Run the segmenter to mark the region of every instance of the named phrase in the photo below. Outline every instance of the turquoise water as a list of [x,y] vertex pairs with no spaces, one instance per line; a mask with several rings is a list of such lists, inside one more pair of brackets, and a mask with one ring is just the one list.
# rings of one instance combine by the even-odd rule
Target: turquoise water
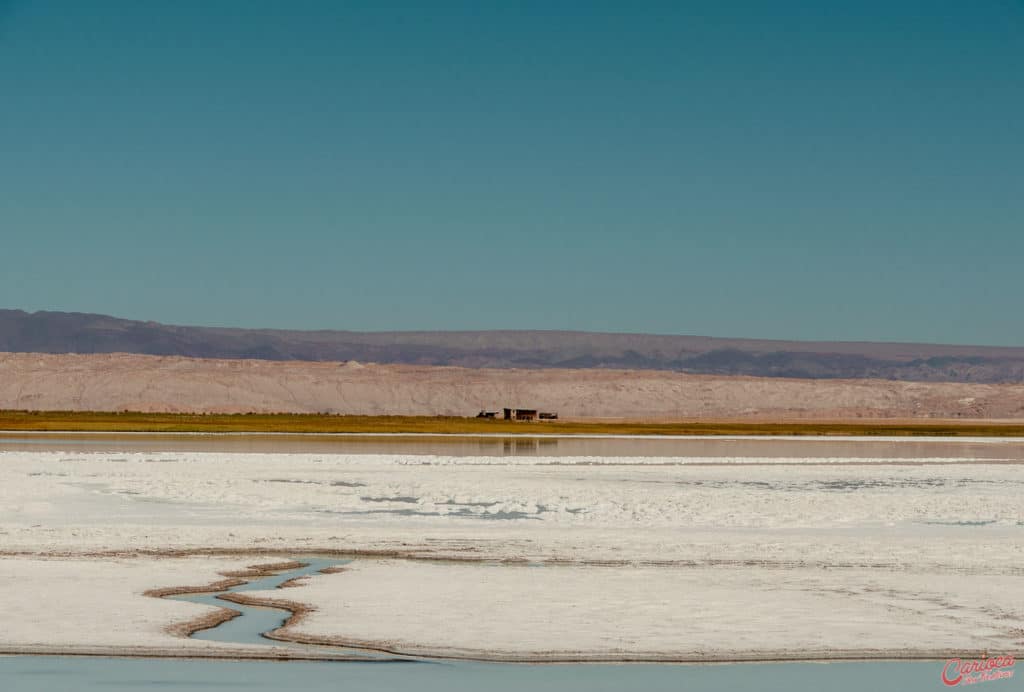
[[[5,692],[48,692],[58,690],[131,690],[178,689],[189,692],[244,689],[249,690],[355,691],[478,692],[546,692],[657,691],[698,692],[749,690],[763,692],[806,690],[836,692],[911,692],[944,689],[939,677],[942,663],[877,663],[690,665],[518,665],[471,663],[348,663],[127,659],[80,657],[18,657],[0,658],[0,688]],[[994,691],[1022,689],[1016,680],[985,683],[984,689]]]
[[[195,639],[244,644],[302,646],[288,644],[267,639],[261,635],[280,627],[289,615],[288,611],[270,608],[255,607],[238,604],[218,599],[214,593],[208,594],[192,594],[169,597],[170,599],[194,602],[219,607],[227,607],[243,614],[214,628],[202,630],[192,635]],[[345,564],[351,560],[309,558],[303,557],[300,562],[307,563],[305,567],[254,580],[227,590],[229,592],[272,590],[285,581],[295,577],[313,574],[324,568]],[[287,590],[282,590],[277,597],[286,600],[289,594]]]
[[[385,655],[363,650],[352,650],[339,647],[328,647],[272,640],[262,635],[280,627],[290,615],[289,611],[280,609],[249,606],[226,601],[217,598],[218,593],[273,590],[282,583],[293,578],[317,573],[321,569],[343,565],[352,561],[333,558],[314,558],[302,557],[299,561],[306,563],[304,567],[253,580],[247,583],[217,593],[191,594],[167,597],[172,600],[180,600],[233,609],[240,612],[240,616],[214,627],[193,633],[193,638],[211,641],[256,645],[270,645],[306,651],[339,653],[372,659],[386,656]],[[287,590],[281,590],[276,597],[287,601],[289,595]]]

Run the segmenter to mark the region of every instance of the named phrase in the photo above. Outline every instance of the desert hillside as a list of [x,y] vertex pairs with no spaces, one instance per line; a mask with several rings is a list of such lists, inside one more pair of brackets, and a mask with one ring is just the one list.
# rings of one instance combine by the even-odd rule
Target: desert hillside
[[0,409],[184,412],[326,412],[343,414],[472,415],[479,410],[513,406],[552,410],[567,418],[684,419],[707,418],[912,418],[919,417],[1024,419],[1024,384],[929,383],[877,380],[820,380],[684,374],[651,370],[493,369],[324,362],[202,359],[125,354],[77,355],[2,353],[0,357]]

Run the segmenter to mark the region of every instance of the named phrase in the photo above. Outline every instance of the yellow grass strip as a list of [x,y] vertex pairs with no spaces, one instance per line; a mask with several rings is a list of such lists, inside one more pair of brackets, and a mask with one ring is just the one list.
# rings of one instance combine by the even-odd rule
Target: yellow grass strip
[[369,416],[307,414],[188,414],[166,413],[41,411],[0,411],[0,431],[104,432],[291,433],[470,434],[543,434],[566,435],[590,434],[631,435],[824,435],[847,436],[1024,436],[1024,425],[1018,422],[978,421],[782,421],[774,422],[752,421],[614,422],[557,421],[545,422],[520,422],[457,417]]

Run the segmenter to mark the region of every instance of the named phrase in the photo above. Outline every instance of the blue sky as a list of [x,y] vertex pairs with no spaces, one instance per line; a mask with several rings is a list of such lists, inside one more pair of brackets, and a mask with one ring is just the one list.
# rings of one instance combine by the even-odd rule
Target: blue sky
[[1024,270],[1024,4],[1018,1],[698,2],[363,2],[180,0],[173,2],[0,0],[0,307],[91,311],[174,323],[340,329],[574,329],[787,338],[1024,344]]

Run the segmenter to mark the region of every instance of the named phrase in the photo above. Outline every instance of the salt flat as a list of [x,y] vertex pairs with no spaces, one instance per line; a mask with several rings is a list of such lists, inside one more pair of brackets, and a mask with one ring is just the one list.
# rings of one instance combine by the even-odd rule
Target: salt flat
[[176,636],[167,631],[169,625],[197,620],[215,613],[217,609],[199,604],[155,598],[143,594],[155,584],[166,586],[200,586],[225,579],[220,573],[244,568],[252,560],[196,557],[173,558],[161,560],[9,557],[0,561],[0,610],[3,614],[3,624],[0,628],[0,652],[80,652],[89,650],[155,653],[166,655],[199,655],[217,650],[233,656],[244,656],[253,647],[208,642]]
[[[24,554],[73,554],[78,570],[94,562],[116,572],[106,555],[134,555],[123,564],[160,564],[173,551],[245,551],[363,553],[344,573],[315,577],[286,596],[317,609],[291,632],[296,636],[390,643],[408,652],[544,658],[562,654],[589,657],[773,657],[781,652],[829,655],[916,655],[965,649],[1020,650],[1024,639],[1024,465],[941,455],[897,463],[884,457],[500,457],[393,454],[273,454],[206,452],[76,452],[0,452],[0,552],[0,574],[21,582]],[[147,576],[111,593],[119,603],[144,589],[208,581],[210,566],[199,565],[194,577],[139,568]],[[123,642],[113,624],[126,615],[125,608],[100,609],[92,630],[67,630],[94,644]],[[20,603],[47,600],[57,619],[68,599],[50,597],[52,581],[40,567],[39,578],[12,591]],[[185,614],[183,605],[148,601],[143,619],[158,630]],[[39,644],[47,627],[20,631],[9,625],[7,643]],[[378,561],[373,556],[454,559],[473,562]]]
[[[950,651],[999,651],[1020,649],[1020,602],[1005,603],[1008,594],[1020,594],[1020,576],[933,575],[864,569],[816,569],[712,567],[676,568],[560,565],[554,566],[506,565],[488,568],[467,564],[379,560],[354,562],[342,573],[314,577],[300,596],[318,609],[285,632],[304,641],[352,643],[409,654],[513,660],[600,660],[630,658],[644,660],[721,660],[941,655]],[[274,592],[255,592],[256,597],[275,598]]]

